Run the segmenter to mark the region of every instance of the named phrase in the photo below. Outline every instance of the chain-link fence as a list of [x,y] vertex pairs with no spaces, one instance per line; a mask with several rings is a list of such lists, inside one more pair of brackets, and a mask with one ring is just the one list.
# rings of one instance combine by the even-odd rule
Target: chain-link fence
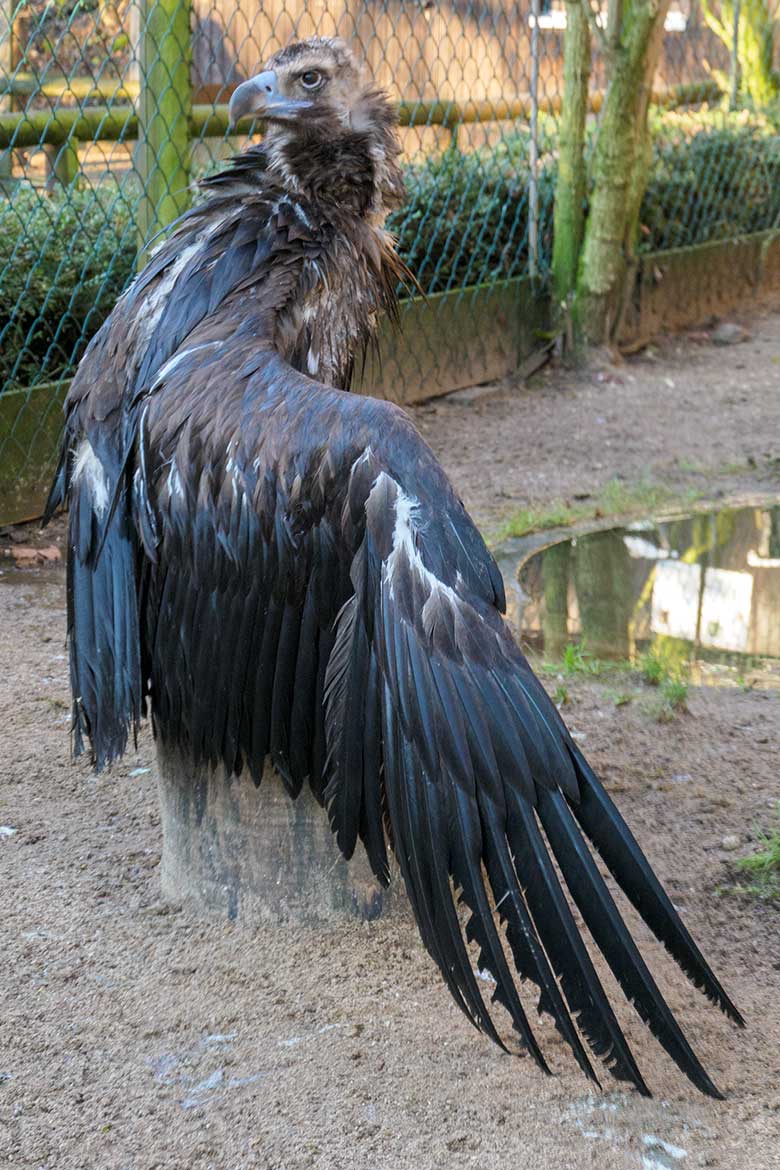
[[[60,417],[61,391],[88,342],[137,268],[146,243],[189,202],[191,182],[247,141],[228,136],[227,103],[233,88],[290,38],[338,34],[352,43],[380,84],[399,102],[409,200],[392,222],[401,250],[430,299],[381,373],[384,389],[407,401],[427,389],[490,376],[517,353],[520,332],[533,327],[532,298],[518,323],[518,281],[534,277],[534,290],[542,289],[549,270],[566,15],[561,0],[220,0],[0,0],[0,463],[23,495],[29,479],[44,480]],[[741,15],[730,0],[681,0],[666,17],[652,116],[656,154],[641,219],[642,247],[649,252],[780,226],[780,131],[771,114],[775,73],[763,90],[749,71],[751,47],[732,40]],[[597,43],[591,77],[592,123],[596,121],[605,74]],[[772,28],[772,14],[751,0],[750,21]],[[748,105],[732,115],[725,108],[741,95]]]

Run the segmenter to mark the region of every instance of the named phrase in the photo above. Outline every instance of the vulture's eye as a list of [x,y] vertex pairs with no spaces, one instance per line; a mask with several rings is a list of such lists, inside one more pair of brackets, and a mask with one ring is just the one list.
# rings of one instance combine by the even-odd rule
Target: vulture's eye
[[300,82],[305,89],[312,90],[319,88],[323,81],[323,75],[317,70],[312,70],[304,71],[300,76]]

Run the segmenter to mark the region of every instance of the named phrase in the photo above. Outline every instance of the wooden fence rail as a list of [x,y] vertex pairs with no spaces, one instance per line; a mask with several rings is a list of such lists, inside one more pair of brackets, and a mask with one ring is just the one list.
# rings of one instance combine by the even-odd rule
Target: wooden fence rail
[[[49,144],[63,144],[71,137],[81,142],[131,140],[138,137],[138,116],[134,106],[129,103],[0,114],[0,149],[27,148]],[[452,101],[401,101],[397,107],[401,126],[439,126],[450,128],[463,124],[530,119],[531,96],[522,95],[515,98],[459,103]],[[673,87],[652,93],[652,104],[668,108],[717,100],[723,92],[715,81]],[[228,105],[193,105],[188,120],[192,138],[222,137],[229,132]],[[561,98],[555,96],[539,99],[539,112],[555,115],[560,112]],[[602,106],[603,92],[594,92],[590,98],[590,111],[597,113]],[[248,134],[254,127],[250,119],[242,119],[232,132],[238,134]]]
[[29,98],[43,97],[56,102],[65,99],[79,101],[100,99],[107,102],[122,101],[132,101],[138,97],[141,83],[132,79],[103,81],[86,76],[68,77],[64,75],[51,75],[48,71],[43,78],[33,73],[19,71],[10,76],[6,75],[0,79],[0,97]]

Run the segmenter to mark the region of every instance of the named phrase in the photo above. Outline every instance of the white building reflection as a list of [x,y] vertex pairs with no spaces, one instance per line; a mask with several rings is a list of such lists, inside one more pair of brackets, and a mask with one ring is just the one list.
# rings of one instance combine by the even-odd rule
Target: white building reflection
[[[714,673],[709,667],[730,666],[739,671],[761,667],[757,660],[780,659],[780,506],[729,510],[650,525],[646,522],[568,540],[534,555],[523,566],[519,576],[520,588],[510,591],[510,619],[526,645],[550,658],[558,657],[565,643],[584,639],[593,654],[600,657],[633,657],[658,641],[676,640],[680,656],[688,659],[695,677]],[[764,663],[780,676],[780,664]]]

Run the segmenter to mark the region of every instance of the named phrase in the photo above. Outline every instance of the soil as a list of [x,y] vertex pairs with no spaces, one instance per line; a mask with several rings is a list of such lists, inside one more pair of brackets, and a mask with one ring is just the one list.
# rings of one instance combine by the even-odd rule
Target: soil
[[[367,925],[346,921],[319,928],[261,927],[205,919],[163,901],[159,892],[160,832],[151,737],[110,773],[96,777],[68,752],[68,689],[64,640],[64,569],[51,563],[14,568],[10,557],[0,560],[0,628],[2,632],[0,826],[3,903],[0,1042],[0,1164],[34,1170],[209,1170],[502,1170],[774,1169],[780,1168],[780,906],[734,892],[734,858],[753,850],[759,830],[770,826],[779,799],[780,693],[691,688],[688,712],[663,725],[653,719],[640,688],[633,703],[617,706],[605,679],[568,679],[565,715],[620,805],[703,950],[749,1022],[737,1030],[690,987],[646,930],[636,929],[645,955],[726,1100],[718,1103],[697,1095],[627,1008],[621,1014],[654,1097],[648,1101],[604,1078],[603,1095],[586,1082],[545,1018],[538,1025],[556,1077],[544,1078],[526,1057],[507,1057],[472,1030],[450,1000],[407,915]],[[651,355],[577,375],[556,367],[523,388],[504,383],[476,400],[439,402],[414,412],[481,526],[488,530],[521,505],[597,493],[614,476],[666,483],[683,493],[693,486],[714,496],[778,491],[780,391],[780,315],[750,321],[751,340],[719,350],[703,337],[664,343]],[[15,533],[17,546],[62,542],[62,528]]]
[[592,496],[595,508],[599,492],[611,483],[660,485],[682,498],[696,493],[714,499],[758,491],[780,492],[780,314],[767,312],[746,322],[745,341],[725,348],[712,343],[713,330],[704,329],[682,336],[665,338],[619,366],[594,358],[587,374],[568,372],[559,365],[547,366],[527,384],[518,386],[511,379],[429,402],[413,410],[415,421],[457,486],[469,511],[488,535],[516,510],[531,505],[547,505],[554,499],[576,504]]

